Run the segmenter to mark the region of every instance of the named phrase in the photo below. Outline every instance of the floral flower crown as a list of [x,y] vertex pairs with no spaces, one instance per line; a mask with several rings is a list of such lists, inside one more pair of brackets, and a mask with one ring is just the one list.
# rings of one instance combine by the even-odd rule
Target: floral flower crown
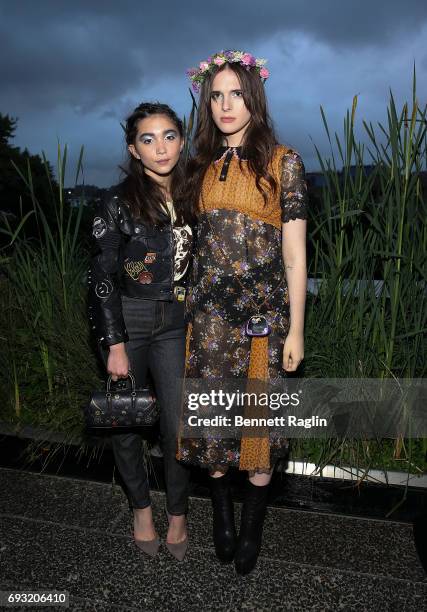
[[263,82],[269,77],[269,70],[264,66],[267,60],[255,58],[252,54],[246,52],[234,50],[225,50],[208,57],[207,60],[200,62],[199,68],[191,68],[186,71],[192,83],[192,88],[195,93],[198,93],[203,82],[208,72],[216,66],[220,66],[227,62],[230,63],[238,63],[243,66],[248,70],[254,66]]

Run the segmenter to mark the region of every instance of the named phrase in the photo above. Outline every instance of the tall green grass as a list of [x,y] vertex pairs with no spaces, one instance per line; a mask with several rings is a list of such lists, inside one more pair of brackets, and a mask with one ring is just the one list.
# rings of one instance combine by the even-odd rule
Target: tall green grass
[[[3,219],[2,232],[11,238],[0,268],[3,274],[1,300],[4,324],[1,331],[1,363],[5,383],[2,387],[6,394],[2,402],[2,420],[6,419],[17,425],[24,424],[42,425],[73,437],[81,435],[83,422],[80,407],[94,387],[100,384],[96,361],[92,350],[86,314],[86,294],[85,279],[89,256],[83,248],[79,232],[83,209],[83,199],[78,209],[69,207],[64,198],[64,182],[67,160],[67,149],[58,147],[57,170],[58,184],[50,184],[50,202],[39,203],[34,193],[30,165],[25,174],[16,168],[31,195],[33,209],[30,214],[36,216],[38,236],[27,238],[23,223],[14,230],[7,218]],[[76,183],[82,173],[82,150],[77,164]],[[48,165],[45,158],[46,173],[49,178]]]
[[[427,107],[418,103],[416,96],[416,78],[414,70],[412,100],[398,109],[391,92],[387,112],[387,122],[376,127],[363,121],[367,144],[363,144],[354,136],[358,98],[354,97],[351,111],[346,114],[342,134],[331,134],[323,107],[320,113],[330,146],[330,156],[326,158],[315,147],[325,181],[322,193],[322,208],[311,218],[309,239],[313,244],[315,256],[309,264],[309,276],[320,279],[319,295],[308,300],[306,324],[307,335],[306,376],[356,378],[425,377],[427,364],[426,353],[427,316],[426,300],[427,208],[426,193],[422,190],[421,172],[426,170],[427,155],[426,120]],[[415,471],[425,468],[426,441],[406,441],[401,438],[393,442],[384,440],[370,441],[334,440],[302,445],[306,449],[311,446],[312,457],[320,467],[328,463],[362,465],[367,469],[373,465],[390,466],[392,458]],[[413,456],[416,451],[418,466],[413,465]]]
[[[311,365],[323,375],[384,377],[393,375],[404,377],[424,376],[426,369],[426,337],[427,327],[426,291],[426,198],[421,189],[420,173],[426,166],[426,109],[418,106],[415,96],[410,110],[406,104],[398,114],[392,94],[387,112],[388,124],[378,127],[385,142],[380,143],[373,125],[362,122],[369,137],[368,154],[374,170],[367,176],[365,166],[366,153],[363,145],[356,141],[354,131],[357,96],[353,102],[352,111],[347,113],[342,139],[335,133],[335,142],[339,153],[340,171],[334,154],[325,161],[316,147],[317,153],[326,181],[323,191],[323,211],[312,220],[313,230],[310,237],[316,247],[316,256],[310,267],[309,274],[322,279],[320,298],[308,313],[308,327],[329,328],[338,345],[343,339],[349,350],[343,352],[350,361],[340,359],[341,350],[337,352],[338,361],[311,360]],[[324,125],[332,148],[332,140],[324,112],[321,108]],[[376,296],[374,279],[383,283]]]

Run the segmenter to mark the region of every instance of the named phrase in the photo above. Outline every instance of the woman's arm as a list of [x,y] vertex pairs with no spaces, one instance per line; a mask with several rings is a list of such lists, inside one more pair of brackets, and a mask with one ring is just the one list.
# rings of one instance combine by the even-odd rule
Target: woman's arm
[[295,371],[304,357],[304,320],[307,284],[306,243],[307,207],[307,191],[304,166],[301,157],[294,151],[286,153],[282,161],[281,192],[282,222],[282,251],[284,266],[288,287],[290,307],[290,328],[284,345],[283,360],[283,366],[286,371]]
[[307,285],[306,246],[306,220],[297,219],[282,225],[282,252],[289,294],[290,306],[290,334],[299,334],[303,335],[304,329],[304,319]]
[[290,308],[290,328],[284,344],[283,357],[283,368],[290,373],[296,370],[304,357],[304,319],[307,283],[306,256],[306,220],[296,219],[282,225],[282,251],[289,294]]
[[121,376],[126,376],[128,372],[128,360],[124,344],[128,339],[122,312],[120,285],[119,255],[122,236],[117,221],[117,204],[113,199],[101,205],[95,215],[93,222],[93,231],[94,245],[88,277],[89,291],[89,317],[92,329],[96,334],[98,342],[109,348],[107,371],[111,374],[114,380]]

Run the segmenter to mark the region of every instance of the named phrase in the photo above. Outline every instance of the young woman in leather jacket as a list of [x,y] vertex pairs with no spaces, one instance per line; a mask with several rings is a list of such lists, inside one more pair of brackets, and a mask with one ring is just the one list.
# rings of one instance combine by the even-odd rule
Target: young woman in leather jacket
[[[160,103],[143,103],[126,119],[125,134],[129,155],[126,175],[117,192],[102,204],[93,221],[94,252],[89,277],[89,319],[100,344],[107,371],[114,381],[127,377],[130,368],[135,378],[137,387],[144,387],[149,369],[154,382],[156,396],[161,407],[160,428],[163,444],[166,490],[166,506],[169,523],[166,546],[177,559],[183,560],[188,544],[186,522],[189,470],[175,459],[177,430],[180,406],[180,380],[184,372],[185,348],[184,300],[187,270],[191,256],[193,215],[180,196],[185,174],[181,154],[184,144],[183,124],[169,106]],[[138,547],[152,557],[158,552],[159,541],[153,521],[147,473],[144,465],[141,435],[136,429],[112,433],[112,443],[116,464],[125,484],[134,516],[134,538]]]

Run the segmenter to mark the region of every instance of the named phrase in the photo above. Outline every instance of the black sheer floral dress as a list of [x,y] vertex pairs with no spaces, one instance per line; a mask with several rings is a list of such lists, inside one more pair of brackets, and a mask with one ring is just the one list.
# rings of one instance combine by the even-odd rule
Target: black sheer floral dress
[[[287,376],[282,367],[283,344],[289,330],[290,320],[289,298],[282,256],[282,224],[295,219],[307,219],[307,194],[304,165],[298,152],[278,144],[269,169],[280,187],[265,203],[247,166],[247,160],[241,158],[241,147],[230,148],[222,147],[204,177],[196,242],[197,246],[190,278],[186,308],[190,324],[187,337],[187,357],[186,378],[207,379],[253,378],[270,381]],[[211,471],[225,471],[229,465],[253,473],[270,471],[277,459],[287,454],[288,440],[275,431],[262,436],[234,439],[223,439],[209,436],[195,438],[179,436],[177,458],[184,462],[206,467]],[[254,302],[260,306],[268,295],[268,300],[257,310],[266,316],[272,329],[270,335],[263,337],[248,337],[245,332],[245,324],[254,311]],[[182,416],[183,424],[189,416],[188,406],[184,405]]]

